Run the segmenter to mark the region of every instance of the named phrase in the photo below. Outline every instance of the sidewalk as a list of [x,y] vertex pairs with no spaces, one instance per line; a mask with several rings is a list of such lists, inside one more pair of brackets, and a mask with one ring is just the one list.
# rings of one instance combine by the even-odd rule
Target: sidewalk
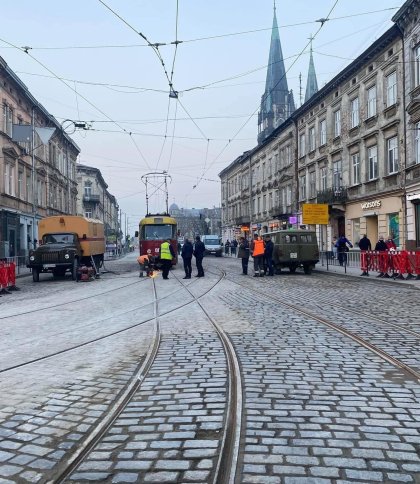
[[377,278],[378,272],[373,272],[369,273],[369,276],[361,276],[362,270],[357,267],[347,267],[336,265],[329,265],[327,271],[327,266],[325,260],[323,266],[320,261],[315,267],[315,271],[333,275],[339,275],[343,276],[356,277],[360,279],[372,281],[379,283],[390,284],[400,284],[420,289],[420,280],[412,279],[407,280],[388,278]]

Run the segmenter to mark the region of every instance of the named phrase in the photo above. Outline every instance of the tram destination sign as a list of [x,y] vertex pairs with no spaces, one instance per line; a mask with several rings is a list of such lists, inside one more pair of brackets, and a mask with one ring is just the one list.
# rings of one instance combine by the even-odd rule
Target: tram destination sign
[[303,224],[310,225],[328,225],[329,221],[328,204],[302,204],[302,220]]

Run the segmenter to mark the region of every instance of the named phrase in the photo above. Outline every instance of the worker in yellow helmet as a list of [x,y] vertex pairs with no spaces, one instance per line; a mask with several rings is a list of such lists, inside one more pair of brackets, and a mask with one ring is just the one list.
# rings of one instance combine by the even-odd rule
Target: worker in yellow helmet
[[176,257],[174,250],[170,243],[170,239],[168,239],[162,243],[160,247],[159,255],[162,265],[162,275],[163,279],[168,279],[169,271],[171,267],[172,263],[172,259]]

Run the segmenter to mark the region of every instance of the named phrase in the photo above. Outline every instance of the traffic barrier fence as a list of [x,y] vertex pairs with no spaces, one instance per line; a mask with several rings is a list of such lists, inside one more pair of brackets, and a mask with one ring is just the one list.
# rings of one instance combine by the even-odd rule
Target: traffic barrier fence
[[420,251],[394,251],[362,251],[360,258],[360,267],[362,271],[362,275],[369,275],[370,272],[378,272],[378,277],[401,279],[405,279],[416,278],[420,281]]
[[16,286],[16,264],[13,262],[8,262],[3,259],[0,263],[0,295],[8,294],[12,291],[19,290]]

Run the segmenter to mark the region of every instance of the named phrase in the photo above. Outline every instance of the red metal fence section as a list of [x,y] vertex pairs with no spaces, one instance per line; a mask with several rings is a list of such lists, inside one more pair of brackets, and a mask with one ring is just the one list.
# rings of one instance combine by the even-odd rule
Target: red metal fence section
[[415,277],[420,280],[420,251],[392,251],[361,251],[360,266],[362,271],[362,275],[367,275],[371,272],[379,272],[378,277],[401,279],[409,279]]
[[0,294],[10,294],[9,290],[10,291],[19,290],[16,286],[16,268],[15,263],[11,262],[0,262]]

